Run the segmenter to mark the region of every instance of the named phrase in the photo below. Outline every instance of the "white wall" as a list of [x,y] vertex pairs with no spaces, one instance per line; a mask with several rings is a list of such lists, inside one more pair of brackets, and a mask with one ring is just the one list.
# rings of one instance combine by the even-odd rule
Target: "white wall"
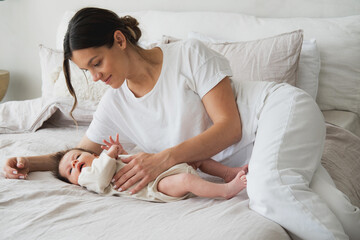
[[157,10],[180,11],[210,11],[237,12],[266,17],[288,17],[292,16],[323,17],[330,17],[360,14],[360,0],[126,0],[60,0],[6,0],[0,2],[0,69],[10,70],[10,86],[3,101],[32,99],[41,96],[41,74],[38,51],[38,45],[43,44],[48,47],[55,48],[57,27],[63,15],[66,10],[75,10],[87,6],[94,6],[108,8],[118,12],[122,11]]

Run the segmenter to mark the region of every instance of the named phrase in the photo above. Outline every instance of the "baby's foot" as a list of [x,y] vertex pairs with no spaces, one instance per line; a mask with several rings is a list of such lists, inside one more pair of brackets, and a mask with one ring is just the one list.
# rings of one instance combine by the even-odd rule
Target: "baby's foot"
[[241,167],[235,168],[229,168],[225,175],[223,179],[227,183],[231,182],[237,175],[239,172],[244,171],[246,175],[248,171],[248,166],[247,164]]
[[227,186],[227,192],[225,198],[228,199],[232,198],[233,197],[239,193],[239,192],[245,188],[246,188],[247,182],[246,175],[245,171],[241,170],[242,171],[238,172],[234,179],[230,182],[226,184]]

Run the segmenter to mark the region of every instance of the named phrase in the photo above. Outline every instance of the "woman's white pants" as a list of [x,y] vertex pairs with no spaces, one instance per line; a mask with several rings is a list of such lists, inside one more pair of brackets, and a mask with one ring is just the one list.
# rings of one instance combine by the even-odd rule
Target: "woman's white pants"
[[330,177],[320,163],[324,145],[326,130],[323,117],[317,105],[310,96],[303,91],[285,84],[272,86],[257,114],[258,126],[252,154],[250,158],[247,189],[250,200],[249,205],[251,209],[268,218],[278,223],[286,229],[294,239],[309,239],[313,240],[330,239],[350,239],[344,232],[344,228],[351,239],[360,236],[360,218],[359,209],[350,204],[346,196],[337,190]]

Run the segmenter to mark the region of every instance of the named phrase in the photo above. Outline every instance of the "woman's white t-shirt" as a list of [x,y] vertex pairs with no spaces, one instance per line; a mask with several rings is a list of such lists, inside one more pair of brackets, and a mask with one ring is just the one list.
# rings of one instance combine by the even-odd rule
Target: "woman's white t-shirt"
[[[160,76],[154,88],[148,93],[142,97],[136,98],[128,87],[126,81],[119,89],[109,89],[102,98],[94,115],[93,120],[86,133],[87,137],[92,141],[101,144],[103,139],[119,134],[119,140],[126,150],[135,146],[145,152],[156,153],[176,145],[203,132],[213,124],[207,113],[201,100],[203,96],[219,83],[224,78],[233,74],[226,58],[204,46],[199,40],[186,40],[170,44],[160,45],[163,55],[163,63]],[[219,161],[223,160],[239,150],[240,142],[233,145],[216,155],[213,159]]]

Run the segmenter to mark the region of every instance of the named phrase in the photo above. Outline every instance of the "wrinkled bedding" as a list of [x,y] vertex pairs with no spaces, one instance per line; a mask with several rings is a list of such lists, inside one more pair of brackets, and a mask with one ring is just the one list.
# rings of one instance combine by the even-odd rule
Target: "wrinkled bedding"
[[[279,225],[248,209],[248,197],[245,190],[230,200],[210,199],[197,197],[171,203],[154,203],[128,198],[108,196],[101,196],[74,185],[70,185],[53,177],[50,172],[38,172],[30,173],[28,180],[17,180],[5,179],[4,173],[0,170],[0,234],[2,239],[111,239],[119,238],[126,239],[269,239],[291,239],[284,229]],[[77,127],[69,125],[70,119],[65,117],[63,113],[67,112],[70,105],[60,101],[49,103],[45,103],[40,100],[33,100],[33,106],[31,101],[25,104],[15,103],[0,105],[0,110],[14,108],[25,109],[32,109],[32,114],[27,121],[21,120],[23,124],[13,123],[5,125],[6,121],[11,120],[8,114],[6,120],[0,118],[0,169],[8,157],[15,156],[39,155],[53,152],[75,146],[80,140],[86,130],[92,112],[85,109],[76,116],[81,124]],[[360,138],[342,128],[327,124],[327,138],[322,163],[333,178],[338,188],[350,197],[351,203],[360,206],[360,191],[359,179],[360,165]],[[219,181],[219,179],[202,174],[204,178],[213,181]]]
[[[248,209],[248,198],[245,190],[231,200],[223,200],[199,198],[193,198],[168,204],[147,202],[123,197],[104,197],[88,191],[78,186],[67,184],[53,177],[50,172],[37,172],[29,174],[29,180],[14,180],[6,179],[1,171],[0,182],[0,231],[2,239],[113,239],[117,238],[126,239],[221,239],[290,239],[285,230],[277,224]],[[56,127],[48,125],[33,133],[15,134],[0,134],[0,150],[1,168],[5,159],[11,156],[20,155],[44,154],[75,145],[84,133],[86,128],[81,126],[77,129],[73,127]]]
[[326,141],[322,158],[322,164],[329,173],[334,181],[337,188],[347,195],[353,205],[360,207],[360,138],[354,134],[340,127],[334,126],[336,125],[327,124],[327,130]]
[[[0,134],[7,133],[18,133],[33,132],[40,128],[45,122],[51,118],[53,118],[57,125],[66,126],[71,125],[74,121],[68,116],[73,104],[73,100],[66,98],[38,98],[34,99],[21,101],[10,101],[0,105]],[[82,101],[78,106],[73,113],[78,125],[89,125],[92,119],[92,116],[97,107],[97,103],[92,101]]]

